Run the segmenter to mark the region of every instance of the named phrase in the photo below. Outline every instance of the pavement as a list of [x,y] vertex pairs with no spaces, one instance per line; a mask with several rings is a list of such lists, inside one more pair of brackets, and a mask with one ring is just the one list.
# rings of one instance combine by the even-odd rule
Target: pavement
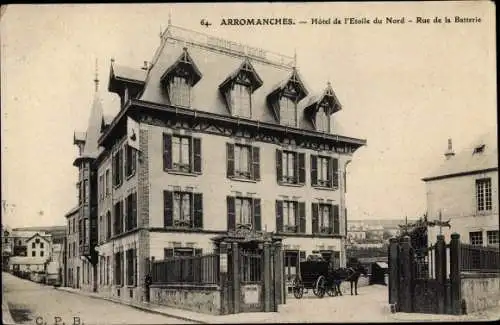
[[[457,322],[475,320],[498,320],[500,316],[500,306],[473,314],[457,316],[409,313],[391,313],[387,301],[387,286],[373,285],[359,288],[357,297],[346,293],[344,288],[344,296],[317,298],[310,292],[304,295],[302,299],[287,297],[286,304],[279,306],[278,312],[260,313],[244,313],[228,315],[210,315],[159,305],[140,303],[127,303],[110,298],[105,298],[96,293],[61,287],[57,289],[45,286],[45,295],[53,295],[44,300],[56,299],[55,304],[65,304],[71,306],[70,311],[66,313],[67,317],[74,315],[81,317],[84,324],[92,324],[101,323],[106,324],[117,323],[99,318],[99,313],[119,315],[121,320],[127,320],[128,325],[135,322],[152,324],[157,321],[161,323],[243,323],[284,323],[343,322],[415,322],[452,321]],[[53,317],[56,312],[51,310],[52,314],[45,317]],[[30,285],[43,286],[27,281]],[[29,284],[22,284],[23,290]],[[59,308],[52,305],[45,308]],[[26,298],[18,297],[19,302]]]

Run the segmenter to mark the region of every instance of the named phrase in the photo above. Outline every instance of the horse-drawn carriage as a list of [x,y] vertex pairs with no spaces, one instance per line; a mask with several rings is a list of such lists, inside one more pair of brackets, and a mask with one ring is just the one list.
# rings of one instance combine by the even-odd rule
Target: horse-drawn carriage
[[311,260],[300,263],[299,273],[295,278],[293,284],[293,294],[298,299],[302,298],[305,290],[312,289],[314,295],[320,298],[324,297],[326,292],[330,297],[336,294],[333,288],[333,282],[329,268],[329,262],[322,260]]

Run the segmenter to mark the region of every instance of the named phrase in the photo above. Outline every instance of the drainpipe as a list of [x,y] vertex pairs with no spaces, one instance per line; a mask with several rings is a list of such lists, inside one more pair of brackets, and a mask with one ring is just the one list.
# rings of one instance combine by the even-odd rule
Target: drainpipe
[[342,239],[342,243],[343,249],[341,252],[343,252],[342,256],[341,257],[341,265],[346,265],[346,258],[347,254],[346,250],[347,242],[347,235],[346,230],[347,224],[347,220],[345,212],[346,210],[345,204],[346,182],[346,172],[347,166],[351,161],[350,159],[345,162],[343,170],[343,175],[341,183],[343,185],[338,189],[341,191],[340,196],[341,202],[340,206],[341,212],[340,210],[340,215],[344,217],[341,219],[345,221],[344,222],[340,224],[344,226],[340,229],[339,230],[341,233],[344,232],[344,235]]

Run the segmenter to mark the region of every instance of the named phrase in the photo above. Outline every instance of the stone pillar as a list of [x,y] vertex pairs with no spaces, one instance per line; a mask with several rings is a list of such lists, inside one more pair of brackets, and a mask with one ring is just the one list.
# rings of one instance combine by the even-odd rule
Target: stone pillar
[[460,234],[456,233],[451,234],[450,251],[450,283],[451,299],[450,303],[452,311],[452,314],[459,315],[461,314],[461,289],[460,266],[461,253],[460,250]]
[[401,245],[400,256],[399,254],[401,264],[399,290],[400,288],[400,295],[403,299],[400,302],[400,311],[405,312],[413,312],[413,254],[409,236],[404,236],[402,239]]
[[389,280],[388,286],[389,296],[389,304],[394,304],[398,307],[399,303],[398,299],[399,285],[399,244],[397,238],[391,238],[388,250]]
[[437,238],[435,252],[435,258],[434,262],[435,268],[435,275],[436,279],[439,284],[438,295],[438,310],[439,314],[445,314],[446,308],[446,292],[445,288],[446,278],[446,248],[444,239],[444,235],[438,235]]
[[270,265],[271,261],[270,256],[270,247],[269,243],[264,243],[263,252],[264,263],[263,264],[264,268],[263,272],[264,278],[264,312],[270,312],[271,310],[271,282]]
[[[219,285],[221,290],[220,295],[221,293],[221,315],[228,314],[229,310],[229,298],[227,290],[228,290],[227,281],[227,275],[228,271],[227,268],[228,264],[227,257],[228,245],[224,242],[220,242],[219,246],[216,248],[216,252],[219,256]],[[222,268],[223,258],[222,256],[225,256],[225,270]]]
[[232,270],[229,271],[233,273],[232,279],[233,277],[233,299],[234,313],[240,313],[240,295],[241,297],[240,288],[240,270],[239,266],[240,260],[239,258],[240,254],[239,247],[238,243],[232,243],[232,255],[233,261]]
[[283,299],[284,295],[284,282],[282,276],[283,272],[282,271],[282,262],[283,260],[281,247],[281,243],[277,242],[273,244],[274,248],[274,282],[276,306],[275,311],[277,311],[278,305],[284,303]]

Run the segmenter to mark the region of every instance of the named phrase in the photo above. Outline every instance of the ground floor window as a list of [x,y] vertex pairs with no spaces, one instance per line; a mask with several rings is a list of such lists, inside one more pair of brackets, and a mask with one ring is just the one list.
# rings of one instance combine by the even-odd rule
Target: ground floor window
[[497,246],[499,245],[499,232],[498,230],[495,230],[491,231],[487,231],[487,241],[488,245]]
[[127,276],[126,274],[127,281],[127,285],[130,286],[135,286],[136,284],[136,249],[130,249],[126,251],[126,270]]
[[106,267],[105,273],[106,271],[106,282],[105,280],[106,285],[109,285],[109,275],[110,257],[108,256],[106,256],[105,269]]
[[119,252],[117,253],[115,253],[114,260],[115,260],[114,275],[114,284],[118,286],[121,286],[122,284],[122,274],[123,276],[122,269],[122,263],[123,265],[122,258],[122,254],[124,253]]
[[292,282],[295,277],[297,274],[299,259],[299,251],[286,251],[285,250],[284,255],[285,280],[288,282]]
[[483,244],[483,238],[481,230],[476,232],[470,232],[469,235],[469,242],[471,245],[478,246],[482,246]]

